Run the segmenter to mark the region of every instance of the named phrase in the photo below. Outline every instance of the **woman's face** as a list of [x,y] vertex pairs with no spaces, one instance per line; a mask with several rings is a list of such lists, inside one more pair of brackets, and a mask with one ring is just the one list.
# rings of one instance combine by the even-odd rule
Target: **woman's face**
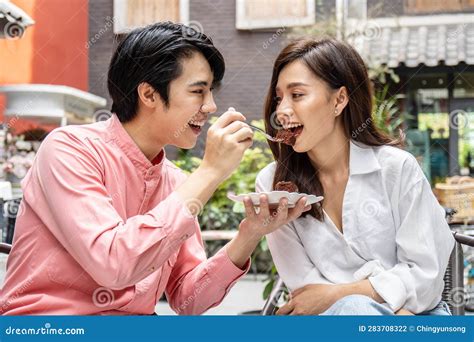
[[339,116],[335,113],[337,102],[337,91],[330,89],[326,83],[315,76],[313,72],[308,68],[304,62],[296,60],[283,68],[279,75],[276,90],[276,99],[277,103],[276,114],[279,121],[286,128],[296,125],[303,125],[296,131],[300,132],[293,147],[295,151],[301,153],[310,151],[320,143],[334,133],[336,128],[342,124],[341,120],[336,120]]

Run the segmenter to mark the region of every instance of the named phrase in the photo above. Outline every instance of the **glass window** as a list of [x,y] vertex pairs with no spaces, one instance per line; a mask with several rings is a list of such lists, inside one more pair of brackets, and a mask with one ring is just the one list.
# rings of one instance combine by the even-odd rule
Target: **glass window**
[[429,157],[429,161],[427,161],[429,170],[424,170],[426,175],[430,175],[433,184],[439,181],[448,175],[449,171],[449,118],[448,103],[447,74],[434,73],[414,76],[408,82],[407,110],[413,119],[410,122],[409,128],[422,132],[426,132],[423,136],[427,140],[424,144],[428,150],[425,154]]
[[465,72],[461,73],[456,73],[454,77],[454,85],[453,98],[474,98],[474,72]]

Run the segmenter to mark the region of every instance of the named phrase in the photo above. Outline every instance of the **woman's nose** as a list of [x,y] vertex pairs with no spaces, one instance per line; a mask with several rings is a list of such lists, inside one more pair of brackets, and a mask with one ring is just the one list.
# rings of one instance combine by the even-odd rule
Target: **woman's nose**
[[282,105],[278,106],[276,113],[277,113],[277,118],[278,120],[281,124],[284,127],[291,122],[291,118],[293,117],[294,113],[291,107],[287,105],[285,106],[280,106]]

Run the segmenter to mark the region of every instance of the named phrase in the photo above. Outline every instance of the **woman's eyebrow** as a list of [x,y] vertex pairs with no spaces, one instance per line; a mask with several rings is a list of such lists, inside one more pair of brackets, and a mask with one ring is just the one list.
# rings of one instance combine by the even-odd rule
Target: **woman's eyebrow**
[[308,84],[301,82],[292,82],[287,85],[287,89],[288,89],[300,86],[309,86]]
[[[301,82],[293,82],[289,83],[286,87],[288,89],[289,89],[300,86],[309,86],[308,84]],[[280,91],[280,87],[278,86],[276,86],[275,89],[275,91]]]

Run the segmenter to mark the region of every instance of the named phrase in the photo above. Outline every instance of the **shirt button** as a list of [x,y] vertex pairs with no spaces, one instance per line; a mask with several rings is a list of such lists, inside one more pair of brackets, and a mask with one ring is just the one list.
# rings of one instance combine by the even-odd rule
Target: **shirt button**
[[155,269],[155,267],[153,266],[148,270],[151,272],[153,272]]

